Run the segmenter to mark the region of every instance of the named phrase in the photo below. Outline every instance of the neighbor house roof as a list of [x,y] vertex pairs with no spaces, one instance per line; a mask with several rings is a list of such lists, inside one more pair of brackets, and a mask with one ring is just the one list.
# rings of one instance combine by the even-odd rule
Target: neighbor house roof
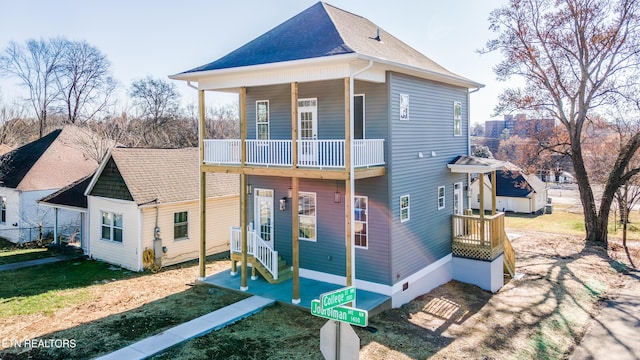
[[[496,171],[496,196],[507,197],[529,197],[534,193],[543,193],[545,189],[545,185],[536,175],[530,174],[525,174],[520,171],[513,168],[512,164],[507,163],[507,168]],[[493,183],[492,176],[489,174],[489,178],[492,184]],[[485,182],[485,186],[489,186],[489,184]]]
[[3,155],[13,150],[13,147],[10,146],[5,144],[0,144],[0,155]]
[[[149,203],[169,203],[195,200],[199,199],[199,152],[197,148],[167,149],[113,148],[103,162],[93,178],[86,192],[89,196],[107,163],[113,161],[131,197],[136,204],[141,205]],[[207,178],[206,197],[216,197],[239,194],[239,175],[208,173]]]
[[351,54],[367,60],[390,64],[439,75],[456,81],[470,87],[478,87],[482,85],[449,71],[432,60],[395,37],[364,17],[348,12],[322,2],[319,2],[246,44],[217,60],[173,76],[172,78],[185,80],[194,79],[188,74],[211,73],[220,70],[294,61],[324,58]]
[[40,200],[39,202],[47,206],[69,208],[77,209],[78,210],[87,209],[87,199],[84,193],[91,181],[93,174],[92,174],[74,182],[47,196]]
[[74,126],[68,126],[62,129],[55,130],[43,137],[0,156],[0,186],[17,189],[23,191],[45,190],[61,188],[93,172],[98,165],[86,157],[82,148],[78,144],[78,139],[87,136]]
[[487,173],[504,167],[507,163],[504,161],[493,159],[471,156],[461,155],[455,158],[447,164],[447,166],[451,172],[458,173]]

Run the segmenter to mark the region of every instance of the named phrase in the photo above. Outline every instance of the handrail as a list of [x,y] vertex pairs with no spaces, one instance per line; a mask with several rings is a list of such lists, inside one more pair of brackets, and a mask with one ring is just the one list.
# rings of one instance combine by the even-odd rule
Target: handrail
[[[247,229],[247,241],[248,245],[247,254],[252,256],[260,262],[271,274],[274,280],[278,280],[278,252],[270,247],[268,243],[263,240],[255,230]],[[240,227],[231,227],[231,241],[230,250],[234,253],[242,253]]]

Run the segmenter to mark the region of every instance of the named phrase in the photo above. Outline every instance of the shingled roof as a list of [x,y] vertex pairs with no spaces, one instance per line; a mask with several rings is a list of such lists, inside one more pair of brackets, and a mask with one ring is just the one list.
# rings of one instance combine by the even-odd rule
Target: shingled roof
[[177,79],[188,79],[183,75],[250,66],[351,54],[359,55],[364,58],[393,64],[434,74],[438,74],[467,84],[473,87],[483,86],[449,71],[426,56],[385,31],[368,19],[322,2],[319,2],[246,44],[217,60],[170,77]]
[[[518,170],[510,169],[496,170],[496,196],[509,197],[529,197],[534,193],[544,193],[545,185],[537,176],[524,174]],[[493,183],[491,174],[489,176],[492,183]]]
[[50,206],[59,207],[65,207],[77,209],[87,209],[87,199],[84,193],[91,181],[93,174],[91,174],[68,185],[38,201]]
[[0,186],[25,191],[45,190],[61,188],[79,179],[92,173],[98,165],[86,157],[83,150],[77,144],[79,137],[83,136],[76,127],[69,126],[62,129],[55,130],[43,137],[0,156]]
[[[136,204],[141,205],[152,202],[161,204],[194,200],[199,199],[199,153],[197,148],[166,149],[114,148],[109,154],[98,171],[87,190],[90,195],[94,195],[92,191],[106,164],[113,161],[133,200]],[[206,193],[208,198],[239,194],[239,175],[208,173]]]

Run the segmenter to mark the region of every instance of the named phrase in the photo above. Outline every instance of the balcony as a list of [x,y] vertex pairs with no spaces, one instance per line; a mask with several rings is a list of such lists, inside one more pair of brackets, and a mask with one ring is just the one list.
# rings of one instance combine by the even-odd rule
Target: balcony
[[[345,169],[345,140],[297,140],[297,167],[304,168],[329,169]],[[292,140],[255,140],[245,140],[246,154],[246,165],[253,166],[276,167],[292,167]],[[226,139],[224,140],[204,140],[204,163],[210,165],[241,165],[241,141],[237,139]],[[384,139],[364,139],[355,141],[352,148],[355,168],[365,168],[384,165]]]
[[482,217],[475,215],[453,215],[453,236],[452,251],[453,255],[458,256],[475,259],[492,261],[502,253],[505,257],[505,265],[511,274],[515,268],[515,253],[507,236],[504,229],[504,213],[497,213],[494,215]]

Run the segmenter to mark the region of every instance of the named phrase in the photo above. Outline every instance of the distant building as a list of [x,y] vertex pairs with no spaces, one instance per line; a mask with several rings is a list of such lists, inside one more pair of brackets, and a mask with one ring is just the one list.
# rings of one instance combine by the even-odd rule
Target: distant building
[[486,121],[485,122],[485,137],[488,138],[496,138],[494,139],[500,138],[500,136],[505,128],[505,121],[503,120],[488,120]]

